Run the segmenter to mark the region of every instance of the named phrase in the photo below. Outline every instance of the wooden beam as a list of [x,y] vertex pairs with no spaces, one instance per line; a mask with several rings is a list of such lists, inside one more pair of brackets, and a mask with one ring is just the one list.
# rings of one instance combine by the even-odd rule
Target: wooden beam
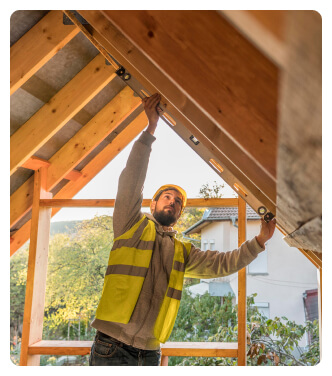
[[31,225],[31,220],[28,220],[22,227],[16,231],[14,235],[11,236],[10,247],[10,257],[19,249],[25,244],[30,237]]
[[37,170],[42,167],[49,167],[50,163],[50,162],[41,158],[35,156],[31,156],[27,161],[22,164],[22,167],[36,171]]
[[206,113],[225,135],[252,158],[272,177],[276,177],[278,69],[219,14],[215,11],[157,11],[140,10],[128,11],[104,10],[103,14],[141,51],[157,66],[161,68],[168,76],[185,93],[189,93],[201,111]]
[[105,64],[105,60],[102,55],[98,55],[68,83],[47,103],[11,136],[10,144],[11,154],[10,171],[11,175],[28,159],[40,148],[60,129],[102,89],[116,76],[115,72],[113,68]]
[[[143,111],[139,116],[132,121],[115,139],[96,156],[81,170],[82,176],[76,181],[69,181],[54,197],[55,199],[72,198],[117,155],[147,126],[147,119]],[[27,221],[12,237],[14,240],[11,244],[11,256],[29,239],[29,234],[31,223],[31,221]],[[56,214],[61,208],[54,208],[52,211],[52,216]]]
[[47,14],[33,27],[16,42],[10,49],[10,96],[20,87],[48,61],[74,37],[78,34],[80,30],[75,25],[63,25],[63,13],[59,10],[52,10]]
[[11,195],[10,200],[10,227],[14,226],[32,207],[33,195],[34,178],[33,176],[28,179]]
[[[134,96],[132,91],[128,86],[118,94],[83,127],[57,152],[49,159],[50,165],[48,172],[47,188],[50,192],[55,186],[59,182],[69,174],[75,166],[76,166],[122,122],[126,118],[131,115],[133,111],[137,109],[141,102],[140,98]],[[11,195],[11,217],[10,222],[12,226],[30,210],[32,205],[32,184],[33,178],[31,177]]]
[[46,180],[47,168],[43,167],[35,172],[32,215],[31,223],[32,223],[31,229],[29,253],[24,312],[20,364],[24,366],[31,365],[39,365],[39,356],[31,355],[28,354],[28,347],[32,344],[42,339],[46,282],[48,254],[51,210],[47,208],[40,208],[39,202],[41,198],[48,198],[52,197],[51,193],[46,191]]
[[73,169],[64,176],[64,179],[66,179],[71,181],[75,181],[80,178],[82,174],[81,173],[80,171]]
[[93,341],[67,341],[47,340],[43,340],[29,346],[29,354],[34,355],[89,355]]
[[281,10],[221,10],[220,13],[228,20],[249,40],[256,46],[272,61],[279,67],[284,67],[286,60],[286,52],[284,42],[284,25],[285,11]]
[[[143,111],[138,117],[133,120],[115,139],[98,154],[81,170],[82,174],[82,177],[76,181],[67,183],[54,197],[56,199],[70,198],[74,196],[89,182],[117,155],[123,150],[123,148],[142,132],[147,125],[147,119],[145,114]],[[59,208],[54,208],[52,212],[53,214],[59,210]]]
[[[79,11],[93,28],[92,33],[95,39],[105,47],[109,53],[117,59],[150,93],[160,92],[162,96],[162,102],[175,119],[185,126],[210,152],[212,156],[220,161],[225,171],[224,180],[233,186],[234,179],[271,211],[275,214],[276,188],[275,179],[266,174],[260,167],[229,138],[225,136],[211,119],[197,109],[195,104],[189,96],[180,91],[178,87],[156,66],[140,51],[120,33],[118,29],[99,11]],[[229,182],[229,173],[233,178]],[[229,159],[230,154],[233,160]]]
[[[238,366],[246,366],[247,342],[247,325],[246,298],[247,300],[246,291],[246,268],[242,268],[238,273]],[[246,240],[246,203],[243,199],[239,198],[238,215],[238,246],[240,247]]]
[[237,357],[238,349],[238,344],[234,342],[171,342],[167,342],[161,346],[162,356],[191,356],[214,357]]
[[[216,357],[237,357],[237,343],[205,342],[167,342],[161,346],[162,356],[193,356]],[[43,340],[29,346],[29,354],[52,355],[86,355],[90,353],[91,348],[93,341],[67,341]]]
[[[115,203],[115,199],[48,199],[50,200],[45,199],[40,201],[40,206],[43,207],[101,207],[114,207]],[[187,207],[222,207],[237,206],[238,199],[219,198],[219,199],[210,198],[208,199],[195,198],[187,199]],[[143,199],[142,207],[150,207],[151,199]]]
[[51,190],[64,176],[68,172],[79,163],[96,147],[113,131],[141,105],[141,99],[133,94],[132,89],[127,86],[119,93],[82,128],[50,159],[51,163],[48,174],[48,189]]

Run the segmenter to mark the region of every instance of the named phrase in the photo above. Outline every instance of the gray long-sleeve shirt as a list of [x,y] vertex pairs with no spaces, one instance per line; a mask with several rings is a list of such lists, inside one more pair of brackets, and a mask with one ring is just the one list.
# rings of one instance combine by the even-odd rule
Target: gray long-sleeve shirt
[[[144,213],[148,218],[155,222],[156,228],[156,237],[150,265],[138,300],[129,323],[123,324],[96,319],[91,323],[92,327],[129,345],[146,350],[155,350],[160,348],[160,344],[153,334],[154,325],[167,289],[169,277],[171,272],[174,253],[174,241],[175,231],[166,232],[151,214]],[[113,217],[114,238],[118,237],[127,231],[142,218],[143,214],[141,208],[143,197],[142,193],[151,151],[151,146],[156,137],[145,131],[135,143],[130,154],[125,168],[120,175],[118,188]],[[185,262],[185,275],[194,278],[213,278],[225,276],[236,272],[252,262],[263,249],[255,238],[242,244],[240,248],[230,252],[208,251],[203,251],[192,245],[190,253]]]

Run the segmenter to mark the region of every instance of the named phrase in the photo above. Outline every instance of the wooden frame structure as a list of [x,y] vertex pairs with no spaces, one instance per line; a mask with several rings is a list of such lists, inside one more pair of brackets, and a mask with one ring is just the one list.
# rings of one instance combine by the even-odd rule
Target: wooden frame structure
[[[11,65],[10,90],[15,115],[20,119],[14,127],[11,137],[11,217],[10,254],[13,255],[30,237],[31,241],[24,334],[22,364],[38,364],[39,354],[59,353],[86,354],[88,348],[86,343],[74,344],[42,341],[40,327],[43,290],[34,291],[36,284],[44,284],[47,259],[47,238],[40,234],[47,232],[50,217],[66,206],[113,206],[115,200],[70,200],[146,127],[147,122],[139,98],[159,91],[162,96],[161,106],[168,124],[239,196],[239,213],[244,199],[257,213],[261,206],[277,217],[279,228],[289,245],[295,247],[316,266],[320,273],[320,320],[322,303],[321,202],[321,23],[320,14],[312,11],[140,11],[85,10],[73,12],[54,10],[35,14],[24,26],[20,13],[16,21],[17,38],[10,48]],[[167,357],[188,351],[213,354],[238,353],[239,363],[245,364],[244,345],[239,339],[239,349],[222,347],[186,348],[181,344],[163,347],[163,364],[167,363]],[[59,62],[68,79],[55,83],[47,79]],[[220,206],[220,201],[188,199],[188,206]],[[90,113],[85,108],[101,94],[105,95],[103,107]],[[241,303],[245,295],[245,273],[240,272],[239,280]],[[133,78],[127,81],[116,72],[120,66]],[[78,49],[78,53],[63,53],[69,47]],[[114,96],[103,94],[111,84]],[[245,232],[240,230],[238,242],[245,240]],[[15,112],[21,102],[27,111]],[[56,139],[68,129],[72,135]],[[64,12],[72,23],[64,22]],[[192,137],[199,141],[193,145]]]
[[[51,208],[74,207],[114,207],[115,200],[84,200],[62,199],[52,199],[51,194],[46,191],[47,173],[48,167],[42,167],[35,172],[34,179],[33,214],[30,239],[27,286],[26,291],[21,352],[20,365],[24,366],[39,365],[40,355],[86,355],[90,353],[92,341],[51,341],[42,339],[44,309],[47,267],[49,234],[51,215]],[[162,353],[161,366],[168,366],[168,356],[237,357],[239,366],[246,366],[246,267],[238,272],[238,343],[176,343],[168,342],[161,347]],[[226,199],[188,199],[187,206],[191,207],[238,206],[238,239],[239,247],[246,239],[246,202],[242,199]],[[151,200],[144,199],[142,206],[149,207]]]

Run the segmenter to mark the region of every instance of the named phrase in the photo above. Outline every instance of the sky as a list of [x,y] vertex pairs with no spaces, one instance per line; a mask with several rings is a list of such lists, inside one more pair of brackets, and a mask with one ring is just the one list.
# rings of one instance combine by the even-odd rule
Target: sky
[[[153,143],[148,170],[143,192],[143,197],[150,199],[159,187],[165,184],[175,184],[181,186],[187,193],[188,198],[193,198],[198,197],[200,187],[208,182],[211,188],[215,181],[219,184],[224,184],[223,197],[234,197],[235,193],[212,168],[197,154],[160,118],[155,134],[156,139]],[[113,199],[116,197],[118,181],[120,175],[126,164],[131,149],[136,138],[77,194],[73,199]],[[52,222],[87,219],[92,218],[96,215],[108,214],[112,214],[113,209],[109,208],[63,208],[52,218]]]

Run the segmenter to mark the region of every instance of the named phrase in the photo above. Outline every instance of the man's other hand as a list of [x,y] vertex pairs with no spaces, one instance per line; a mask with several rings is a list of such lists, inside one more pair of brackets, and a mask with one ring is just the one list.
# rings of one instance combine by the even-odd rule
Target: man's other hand
[[274,217],[272,220],[267,223],[262,218],[261,221],[261,225],[260,232],[258,236],[256,236],[256,239],[259,244],[262,248],[265,248],[265,243],[273,236],[275,229],[276,224],[276,220]]

